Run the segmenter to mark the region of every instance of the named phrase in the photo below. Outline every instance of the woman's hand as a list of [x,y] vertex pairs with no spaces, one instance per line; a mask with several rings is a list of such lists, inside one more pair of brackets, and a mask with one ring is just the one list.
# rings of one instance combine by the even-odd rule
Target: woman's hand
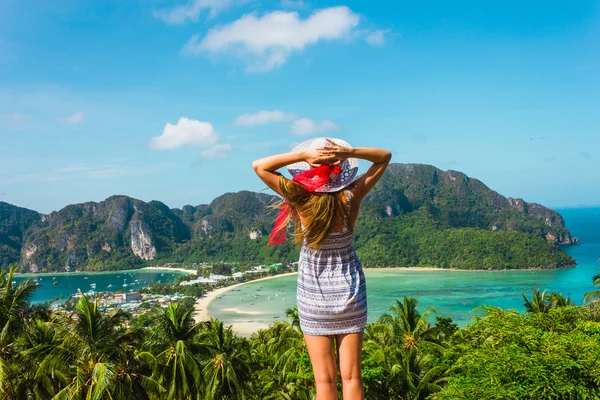
[[312,167],[317,167],[324,164],[334,164],[337,162],[337,158],[333,154],[330,148],[312,148],[304,151],[303,156],[304,160]]
[[333,165],[339,165],[343,163],[347,158],[351,157],[352,149],[348,147],[342,146],[336,143],[327,137],[326,139],[333,147],[326,147],[319,150],[323,150],[325,155],[336,158]]

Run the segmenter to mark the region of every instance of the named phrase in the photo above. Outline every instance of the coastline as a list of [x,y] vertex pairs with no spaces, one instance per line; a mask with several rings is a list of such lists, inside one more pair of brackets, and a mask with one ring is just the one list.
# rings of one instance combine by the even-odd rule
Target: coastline
[[[193,316],[196,322],[208,321],[211,317],[209,309],[210,305],[215,298],[233,289],[246,284],[288,276],[297,275],[297,271],[257,279],[232,285],[214,290],[197,300],[195,304],[195,310]],[[539,271],[550,271],[558,269],[572,268],[573,266],[568,267],[552,268],[538,268],[516,269],[494,270],[476,269],[478,270],[454,269],[448,269],[432,267],[402,267],[364,268],[365,271],[379,271],[383,272],[396,271],[419,272],[436,272],[440,271],[457,272],[508,272]],[[268,328],[269,323],[250,319],[246,320],[237,320],[233,323],[228,325],[239,335],[244,336],[249,336],[260,329]],[[252,319],[253,314],[247,316]],[[261,313],[257,313],[255,318]]]
[[[209,311],[209,307],[212,301],[220,295],[240,286],[251,283],[289,276],[297,275],[297,272],[289,272],[287,273],[270,276],[248,281],[217,289],[207,293],[202,297],[196,300],[194,314],[193,312],[193,317],[196,322],[202,322],[210,320],[211,316]],[[266,326],[259,322],[248,321],[246,322],[232,324],[233,329],[238,333],[244,335],[248,335]]]
[[27,273],[15,273],[13,277],[43,277],[47,276],[70,275],[99,274],[128,273],[136,273],[143,272],[143,270],[148,270],[180,272],[184,272],[190,274],[197,274],[197,271],[193,270],[187,270],[183,268],[161,267],[143,267],[136,269],[119,270],[103,271],[88,271],[56,272],[34,273],[29,272]]
[[145,267],[138,269],[141,270],[145,270],[166,271],[171,271],[184,272],[190,274],[197,275],[197,270],[192,270],[183,268],[173,267],[168,267],[148,266],[150,267]]
[[[444,271],[469,272],[502,272],[525,271],[548,271],[566,269],[576,267],[577,264],[566,266],[541,268],[501,269],[495,269],[491,270],[485,269],[461,269],[449,268],[427,267],[364,267],[364,270],[375,271],[373,270],[390,271],[421,271],[425,272]],[[38,273],[15,273],[14,277],[38,277],[76,274],[97,274],[126,273],[139,272],[145,270],[163,271],[180,272],[190,274],[197,275],[197,271],[178,267],[166,267],[150,266],[136,269],[117,270],[105,271],[82,271],[62,272],[58,271],[54,272]],[[286,275],[283,274],[259,279],[273,278]]]
[[552,271],[577,267],[577,264],[567,266],[555,267],[542,268],[544,267],[526,268],[504,269],[464,269],[450,268],[428,267],[364,267],[363,270],[376,271],[374,270],[389,271],[422,271],[427,272],[442,271],[465,272],[512,272],[535,271]]

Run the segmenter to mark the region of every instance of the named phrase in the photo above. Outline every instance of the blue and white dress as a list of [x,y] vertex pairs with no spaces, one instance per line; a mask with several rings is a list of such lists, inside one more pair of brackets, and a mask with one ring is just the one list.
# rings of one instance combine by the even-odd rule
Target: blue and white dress
[[[362,267],[357,257],[352,243],[353,232],[348,229],[348,219],[345,219],[343,231],[330,233],[318,250],[312,249],[302,245],[298,267],[297,298],[297,303],[301,328],[303,333],[311,335],[330,335],[362,332],[366,328],[367,310],[366,283]],[[346,190],[348,210],[350,209],[351,193]]]

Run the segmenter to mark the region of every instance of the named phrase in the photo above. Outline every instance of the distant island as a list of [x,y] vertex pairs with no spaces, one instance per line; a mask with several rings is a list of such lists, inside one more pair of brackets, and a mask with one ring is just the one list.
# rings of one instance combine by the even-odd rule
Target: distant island
[[[269,248],[266,244],[275,216],[275,211],[267,207],[279,199],[275,196],[247,191],[223,194],[207,205],[185,206],[181,209],[170,208],[160,201],[145,202],[125,196],[112,196],[103,201],[69,205],[48,215],[0,202],[0,267],[5,269],[12,263],[20,264],[19,272],[53,272],[118,270],[171,263],[233,262],[252,263],[292,262],[297,260],[299,250],[291,243]],[[463,269],[493,269],[559,268],[575,265],[575,261],[558,246],[578,244],[579,240],[571,236],[560,214],[541,205],[503,196],[489,188],[480,181],[457,171],[443,171],[433,166],[417,164],[391,164],[382,179],[364,201],[356,228],[355,247],[364,267],[389,267],[420,266]]]

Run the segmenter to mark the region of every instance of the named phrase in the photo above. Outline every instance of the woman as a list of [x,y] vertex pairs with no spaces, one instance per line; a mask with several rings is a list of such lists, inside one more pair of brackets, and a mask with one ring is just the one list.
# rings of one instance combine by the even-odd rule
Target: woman
[[[269,156],[253,162],[253,167],[258,176],[272,189],[285,199],[268,244],[276,244],[285,241],[286,225],[291,218],[297,219],[295,239],[301,246],[298,270],[297,300],[300,323],[313,368],[317,390],[317,400],[337,399],[337,371],[334,344],[337,348],[344,400],[364,400],[361,372],[362,340],[367,318],[367,305],[365,280],[361,265],[355,254],[352,244],[353,227],[358,214],[361,202],[383,174],[391,158],[390,151],[376,148],[352,148],[344,141],[337,139],[316,138],[297,145],[290,153]],[[358,159],[365,159],[373,163],[365,174],[357,177]],[[287,179],[275,171],[286,165],[294,180]]]

